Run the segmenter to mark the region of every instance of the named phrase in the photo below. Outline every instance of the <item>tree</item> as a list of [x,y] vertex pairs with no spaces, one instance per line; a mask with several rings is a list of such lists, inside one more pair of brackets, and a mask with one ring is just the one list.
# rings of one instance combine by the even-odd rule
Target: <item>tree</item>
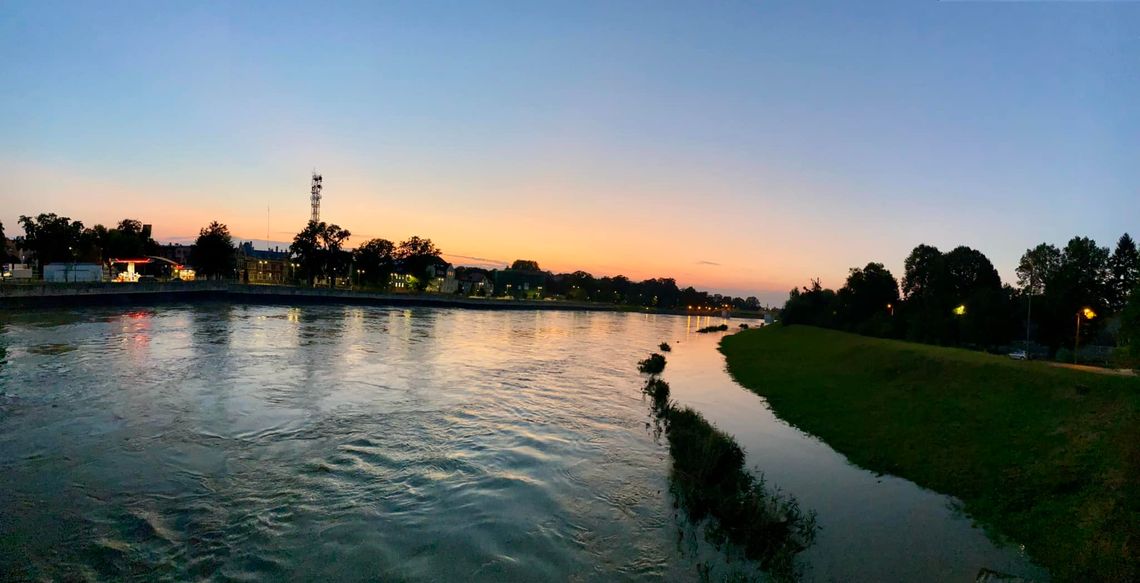
[[1131,292],[1121,315],[1120,340],[1128,347],[1131,354],[1135,357],[1140,357],[1140,287],[1136,287]]
[[290,248],[291,255],[296,256],[298,261],[300,275],[310,286],[314,285],[315,279],[322,274],[324,267],[323,249],[321,243],[321,238],[328,225],[322,222],[309,221],[304,229],[295,236]]
[[518,259],[513,262],[510,267],[511,270],[524,271],[530,271],[535,272],[540,271],[538,262],[533,260],[526,260]]
[[426,289],[428,282],[428,268],[438,262],[441,252],[429,239],[413,236],[400,243],[394,254],[400,268],[404,270],[409,275],[415,278],[414,287],[419,291]]
[[1028,294],[1039,294],[1044,292],[1045,283],[1054,277],[1061,264],[1061,252],[1053,245],[1042,243],[1026,251],[1021,258],[1016,271],[1020,288]]
[[322,246],[323,264],[324,273],[328,278],[330,288],[335,287],[335,280],[338,275],[343,275],[352,256],[343,251],[343,244],[352,235],[349,231],[334,224],[321,224],[324,228],[319,234],[319,240]]
[[201,229],[199,235],[191,249],[190,262],[194,267],[198,275],[209,279],[231,277],[234,272],[236,261],[236,253],[231,235],[226,225],[213,220],[208,226]]
[[792,289],[781,313],[781,322],[786,325],[793,325],[800,324],[827,327],[834,327],[837,297],[833,290],[823,288],[819,280],[815,279],[811,283],[811,288]]
[[1140,281],[1140,254],[1134,241],[1126,232],[1121,236],[1113,253],[1108,262],[1109,278],[1109,307],[1114,313],[1122,310],[1127,302],[1131,293]]
[[902,295],[908,299],[924,296],[934,292],[943,279],[943,255],[936,247],[924,244],[920,244],[914,248],[904,263],[904,276],[902,282]]
[[896,279],[882,264],[872,262],[861,268],[851,268],[846,284],[837,292],[839,321],[846,329],[866,334],[882,336],[889,335],[891,330],[890,313],[899,300],[899,287]]
[[354,253],[354,259],[361,283],[373,285],[387,286],[396,265],[394,256],[395,246],[391,241],[385,239],[377,238],[368,241],[356,249]]
[[151,236],[151,227],[135,219],[122,219],[114,229],[108,230],[104,228],[101,233],[95,233],[98,237],[103,256],[108,259],[113,258],[137,258],[157,253],[158,245]]
[[990,260],[980,252],[967,246],[959,246],[944,255],[943,260],[946,275],[951,293],[959,297],[959,301],[963,301],[971,295],[981,290],[1000,290],[1002,286],[1000,276]]
[[30,252],[32,257],[42,266],[55,262],[69,262],[75,260],[80,244],[80,238],[84,229],[81,221],[71,221],[69,217],[64,217],[51,213],[43,213],[35,217],[21,215],[18,220],[25,232],[21,247]]
[[1026,303],[1026,319],[1025,324],[1026,342],[1029,343],[1032,324],[1033,295],[1044,294],[1046,283],[1054,278],[1061,265],[1061,252],[1053,245],[1042,243],[1026,251],[1021,258],[1016,270],[1019,286]]

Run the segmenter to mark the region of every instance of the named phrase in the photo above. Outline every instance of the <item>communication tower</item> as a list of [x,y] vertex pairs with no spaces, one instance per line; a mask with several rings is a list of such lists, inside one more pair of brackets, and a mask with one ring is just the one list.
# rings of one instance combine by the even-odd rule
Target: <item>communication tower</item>
[[311,222],[319,222],[320,218],[320,206],[322,186],[322,176],[313,171],[311,185]]

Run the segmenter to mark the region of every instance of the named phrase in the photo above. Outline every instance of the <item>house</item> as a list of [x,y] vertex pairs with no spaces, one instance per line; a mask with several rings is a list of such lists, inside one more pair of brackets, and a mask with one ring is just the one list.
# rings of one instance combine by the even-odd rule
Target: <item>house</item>
[[436,263],[427,267],[428,281],[427,291],[448,294],[454,294],[459,288],[458,282],[455,276],[455,270],[453,265],[441,259]]
[[[437,257],[436,262],[426,267],[427,283],[423,290],[430,292],[449,294],[455,294],[459,288],[459,284],[455,276],[455,268],[449,263]],[[398,293],[417,291],[417,277],[411,274],[403,267],[398,267],[390,279],[390,290]]]
[[240,281],[245,283],[284,284],[292,275],[289,252],[276,247],[272,249],[260,250],[253,248],[252,242],[245,242],[238,245],[237,260],[237,268]]
[[547,276],[543,271],[505,269],[492,271],[494,283],[494,296],[508,296],[520,298],[537,299],[543,297],[543,287]]
[[492,294],[494,290],[494,283],[488,273],[481,271],[465,271],[462,275],[458,277],[458,284],[464,295],[473,296],[488,296]]

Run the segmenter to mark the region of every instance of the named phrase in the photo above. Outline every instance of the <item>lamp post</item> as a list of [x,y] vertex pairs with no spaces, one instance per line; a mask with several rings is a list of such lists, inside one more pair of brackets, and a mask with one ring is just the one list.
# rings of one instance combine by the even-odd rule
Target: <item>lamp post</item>
[[1082,315],[1086,320],[1091,320],[1096,317],[1096,313],[1089,307],[1085,307],[1076,313],[1076,331],[1073,354],[1074,364],[1078,364],[1079,335],[1080,333],[1080,324]]

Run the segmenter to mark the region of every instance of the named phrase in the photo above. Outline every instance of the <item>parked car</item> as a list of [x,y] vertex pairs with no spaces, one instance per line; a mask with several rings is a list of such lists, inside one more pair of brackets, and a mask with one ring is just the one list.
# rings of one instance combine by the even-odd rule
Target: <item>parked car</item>
[[1018,360],[1028,360],[1028,355],[1026,351],[1022,350],[1023,351],[1016,351],[1012,352],[1008,355],[1011,359]]

